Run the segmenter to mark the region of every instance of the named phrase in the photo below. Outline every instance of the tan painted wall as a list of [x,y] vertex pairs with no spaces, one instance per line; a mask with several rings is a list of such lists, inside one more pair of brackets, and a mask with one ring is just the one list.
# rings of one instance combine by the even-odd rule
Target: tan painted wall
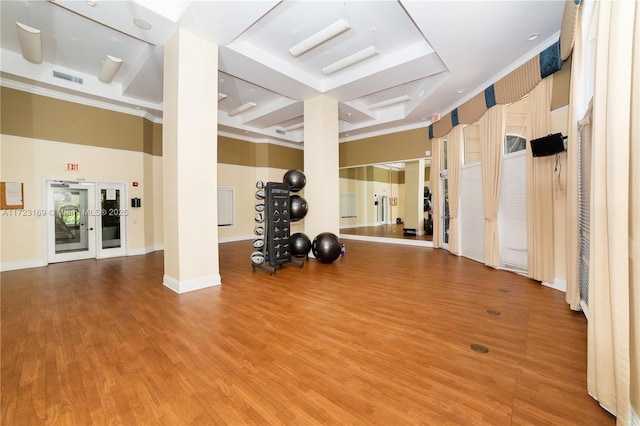
[[[82,179],[88,182],[102,182],[125,183],[128,191],[127,200],[132,197],[143,198],[142,208],[131,210],[127,218],[129,241],[128,249],[143,253],[146,247],[145,228],[146,210],[153,208],[144,201],[143,189],[145,185],[144,166],[144,153],[110,148],[101,148],[5,135],[0,135],[0,181],[22,182],[24,186],[24,214],[46,209],[44,189],[45,180],[77,180]],[[0,219],[2,230],[0,264],[27,262],[42,262],[46,257],[44,250],[45,220],[50,217],[20,216],[11,216],[3,215]],[[66,171],[66,163],[79,163],[79,172]],[[141,185],[135,188],[131,185],[135,181]]]
[[421,128],[397,133],[361,139],[356,141],[340,143],[339,148],[339,167],[345,167],[374,164],[421,158],[425,157],[425,151],[431,149],[431,143],[428,137],[428,128]]

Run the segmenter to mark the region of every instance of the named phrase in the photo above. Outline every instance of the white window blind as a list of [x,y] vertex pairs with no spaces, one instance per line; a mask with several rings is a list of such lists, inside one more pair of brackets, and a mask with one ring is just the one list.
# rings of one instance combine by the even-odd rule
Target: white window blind
[[227,188],[219,187],[217,191],[218,222],[218,226],[234,226],[234,188]]
[[592,143],[591,108],[590,106],[584,118],[578,124],[579,135],[578,152],[578,239],[579,256],[578,263],[580,295],[581,300],[588,308],[589,292],[590,238],[591,178],[591,161]]
[[460,207],[459,211],[460,225],[461,254],[466,257],[473,259],[480,262],[484,262],[484,240],[485,228],[481,171],[480,163],[476,163],[471,165],[463,166],[461,172],[460,195]]
[[356,218],[358,210],[357,199],[357,194],[351,193],[342,193],[341,196],[341,205],[340,203],[341,211],[341,218]]
[[528,267],[527,254],[526,190],[526,151],[521,151],[513,154],[506,155],[503,160],[503,166],[498,220],[501,258],[502,266],[508,269],[526,272]]

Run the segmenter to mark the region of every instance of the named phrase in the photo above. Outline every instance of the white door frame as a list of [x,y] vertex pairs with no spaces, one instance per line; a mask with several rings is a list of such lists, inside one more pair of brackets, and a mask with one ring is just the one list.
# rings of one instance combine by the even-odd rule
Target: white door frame
[[[128,197],[127,184],[120,182],[89,182],[59,179],[44,179],[43,184],[44,204],[47,208],[46,220],[43,227],[44,235],[44,251],[47,264],[52,263],[93,258],[97,259],[122,256],[126,256],[128,251],[128,217],[130,210],[127,203]],[[64,253],[55,253],[55,216],[52,184],[68,184],[71,189],[86,189],[88,193],[87,206],[85,227],[87,228],[88,248],[87,250]],[[121,191],[120,196],[120,214],[122,215],[120,223],[120,247],[103,248],[102,233],[101,189],[113,189]]]
[[120,216],[120,246],[103,248],[102,213],[96,217],[96,258],[100,259],[103,258],[126,256],[127,254],[128,237],[127,228],[128,216],[130,211],[127,205],[128,196],[127,193],[127,185],[124,183],[118,183],[96,182],[96,205],[100,209],[105,209],[101,203],[101,190],[113,190],[120,191],[120,205],[118,211],[110,211],[105,213],[112,214],[116,214]]
[[[96,254],[95,231],[95,212],[96,208],[95,187],[94,183],[63,181],[46,181],[46,195],[47,217],[45,239],[47,259],[47,263],[51,263],[84,259],[95,258]],[[56,187],[61,187],[66,184],[69,189],[74,189],[87,191],[87,203],[86,207],[81,207],[80,215],[81,219],[80,230],[81,240],[86,238],[86,250],[73,250],[60,253],[56,253],[56,227],[55,220],[57,213],[55,210],[55,199],[54,192]]]

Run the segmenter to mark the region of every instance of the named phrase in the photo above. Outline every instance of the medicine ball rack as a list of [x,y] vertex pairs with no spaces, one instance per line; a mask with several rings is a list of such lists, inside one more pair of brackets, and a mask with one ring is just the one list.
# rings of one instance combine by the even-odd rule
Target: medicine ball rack
[[[263,242],[257,243],[254,239],[254,247],[257,251],[251,255],[253,271],[257,268],[266,270],[275,276],[276,266],[281,266],[288,263],[293,263],[301,268],[305,265],[303,261],[292,259],[289,237],[290,237],[290,187],[288,183],[267,182],[266,186],[259,180],[256,184],[257,189],[256,198],[260,199],[264,194],[264,204],[261,200],[256,203],[256,220],[259,224],[253,233],[264,238]],[[263,255],[261,260],[258,254],[260,251]],[[263,186],[264,192],[260,192]],[[269,265],[265,264],[268,260]]]

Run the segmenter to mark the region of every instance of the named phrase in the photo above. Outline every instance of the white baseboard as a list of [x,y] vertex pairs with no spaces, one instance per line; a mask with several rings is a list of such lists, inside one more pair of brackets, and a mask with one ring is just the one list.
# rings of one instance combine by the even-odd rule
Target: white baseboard
[[428,247],[433,248],[433,244],[432,241],[416,240],[397,238],[389,238],[379,237],[365,236],[350,234],[340,234],[339,237],[340,240],[356,240],[363,241],[376,242],[390,244],[406,245],[415,246]]
[[159,244],[155,245],[147,246],[143,248],[128,249],[127,256],[132,256],[143,255],[151,253],[156,251],[160,251],[164,249],[164,248],[163,244]]
[[561,291],[566,293],[567,289],[567,284],[566,280],[555,279],[553,283],[551,283],[543,281],[542,285]]
[[221,285],[221,279],[219,274],[214,275],[191,280],[179,281],[165,274],[163,277],[163,285],[179,294],[202,289],[219,285]]
[[1,272],[24,269],[47,266],[47,262],[43,259],[34,259],[30,260],[13,262],[8,262],[0,264],[0,270]]
[[258,236],[252,235],[246,235],[242,236],[236,236],[219,238],[218,242],[220,243],[224,243],[240,241],[251,240],[252,240],[259,237]]

